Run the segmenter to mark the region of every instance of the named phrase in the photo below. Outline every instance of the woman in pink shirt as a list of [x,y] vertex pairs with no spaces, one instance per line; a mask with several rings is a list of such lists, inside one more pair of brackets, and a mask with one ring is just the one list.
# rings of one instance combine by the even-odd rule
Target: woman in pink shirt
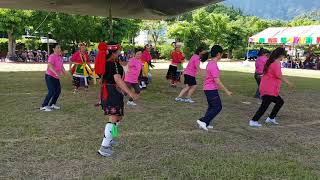
[[[199,47],[189,61],[187,66],[185,70],[184,71],[184,83],[186,86],[186,87],[182,89],[178,97],[174,99],[176,100],[174,101],[181,102],[194,103],[194,102],[191,98],[192,95],[195,91],[197,87],[196,77],[200,72],[201,71],[200,66],[200,61],[206,61],[208,58],[208,52],[205,51],[203,47]],[[182,98],[185,96],[186,94],[186,98]]]
[[268,57],[270,53],[270,51],[266,49],[262,48],[261,48],[258,54],[258,57],[255,63],[255,74],[254,76],[257,83],[258,87],[256,91],[256,93],[254,97],[259,99],[261,98],[260,95],[259,88],[261,80],[261,78],[263,74],[263,70],[266,63],[268,59]]
[[66,75],[66,72],[63,66],[63,60],[61,56],[61,49],[59,44],[56,44],[53,49],[54,53],[49,56],[48,61],[48,65],[47,70],[45,75],[45,79],[48,90],[48,94],[45,98],[41,108],[39,109],[42,111],[48,112],[53,110],[53,109],[57,110],[61,109],[56,104],[61,92],[61,87],[59,79],[62,74]]
[[204,92],[207,98],[208,106],[207,112],[206,112],[205,116],[196,121],[198,122],[197,123],[201,129],[208,131],[208,129],[212,129],[214,127],[210,125],[210,124],[213,119],[219,114],[222,109],[222,106],[219,94],[218,89],[223,89],[226,93],[227,95],[231,96],[232,94],[223,84],[220,79],[220,71],[217,64],[218,61],[221,60],[223,53],[223,49],[222,47],[218,45],[214,45],[211,49],[211,57],[214,59],[209,60],[208,64],[206,68],[206,75],[204,83]]
[[290,89],[293,88],[293,84],[287,80],[288,79],[282,76],[281,65],[281,61],[285,56],[285,48],[276,48],[271,54],[264,67],[263,74],[261,81],[260,88],[260,93],[262,97],[262,103],[255,115],[249,123],[249,126],[254,127],[261,127],[262,125],[258,122],[268,108],[271,103],[276,103],[269,117],[267,118],[266,123],[271,124],[277,125],[275,118],[280,110],[284,103],[283,99],[279,96],[281,85],[283,81],[288,85]]
[[[129,89],[132,88],[133,88],[136,94],[140,94],[141,88],[140,90],[139,83],[139,76],[143,66],[143,63],[141,58],[142,56],[142,49],[135,49],[135,56],[129,60],[128,67],[128,71],[125,76],[125,78],[124,80],[127,85]],[[127,105],[137,106],[136,105],[138,104],[134,103],[133,98],[130,97],[128,103],[127,101]]]

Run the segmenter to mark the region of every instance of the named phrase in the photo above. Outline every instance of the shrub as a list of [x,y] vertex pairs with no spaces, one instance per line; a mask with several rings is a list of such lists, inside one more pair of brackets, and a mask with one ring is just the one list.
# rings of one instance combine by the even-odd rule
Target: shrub
[[1,38],[0,41],[0,52],[7,52],[8,50],[8,40],[3,38]]
[[132,50],[136,48],[144,48],[144,46],[140,46],[136,45],[135,46],[131,44],[125,44],[125,43],[120,46],[122,46],[122,50],[125,52],[129,52],[127,51]]
[[158,52],[159,50],[160,55],[160,59],[164,59],[169,60],[171,59],[171,52],[173,51],[173,47],[170,45],[163,44],[165,45],[158,45],[157,48]]
[[238,49],[237,49],[233,51],[233,55],[234,59],[238,60],[243,59],[246,53],[247,53],[247,49],[245,48],[240,48]]

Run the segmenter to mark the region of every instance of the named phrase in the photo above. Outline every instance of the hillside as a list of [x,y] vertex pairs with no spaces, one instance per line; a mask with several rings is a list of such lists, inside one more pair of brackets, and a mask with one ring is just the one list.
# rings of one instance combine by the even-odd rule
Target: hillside
[[225,0],[224,4],[235,7],[236,8],[240,8],[245,14],[257,16],[262,18],[271,19],[290,20],[299,15],[303,13],[309,12],[314,10],[318,10],[320,7],[320,1],[312,0],[280,0],[282,1],[276,0],[270,0],[266,1],[256,0]]

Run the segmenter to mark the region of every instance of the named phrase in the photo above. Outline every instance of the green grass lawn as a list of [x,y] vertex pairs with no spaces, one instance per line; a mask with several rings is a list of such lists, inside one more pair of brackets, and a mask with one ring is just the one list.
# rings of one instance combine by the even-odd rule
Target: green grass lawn
[[[139,106],[132,108],[126,108],[126,115],[120,127],[120,145],[114,148],[116,154],[111,158],[103,158],[96,155],[96,151],[100,146],[106,121],[100,108],[96,108],[92,105],[98,100],[99,87],[91,86],[89,92],[76,95],[72,95],[71,81],[66,78],[62,80],[63,91],[59,101],[63,110],[47,113],[39,111],[39,107],[46,93],[46,89],[43,72],[30,72],[0,73],[0,179],[68,179],[72,178],[99,179],[298,179],[320,179],[320,93],[320,84],[318,79],[296,78],[290,78],[297,86],[296,91],[290,92],[284,88],[282,94],[286,104],[279,114],[279,121],[282,125],[275,127],[265,126],[260,129],[254,129],[247,126],[248,121],[257,109],[259,101],[253,98],[256,87],[253,75],[249,74],[233,72],[222,72],[222,80],[234,93],[234,97],[227,97],[222,92],[223,110],[214,123],[215,129],[207,133],[198,129],[195,122],[205,112],[207,104],[200,86],[194,96],[196,103],[192,105],[175,103],[173,99],[181,88],[174,89],[170,88],[165,80],[165,71],[153,71],[153,82],[149,89],[141,95],[141,99],[137,102]],[[248,101],[252,104],[242,104]]]

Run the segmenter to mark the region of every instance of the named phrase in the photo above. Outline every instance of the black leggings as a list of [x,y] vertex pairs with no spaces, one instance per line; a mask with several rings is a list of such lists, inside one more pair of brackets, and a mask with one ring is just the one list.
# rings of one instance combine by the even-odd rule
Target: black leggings
[[279,96],[274,96],[264,95],[266,96],[262,96],[262,103],[260,107],[256,113],[252,120],[255,121],[259,121],[259,120],[263,115],[265,113],[269,106],[272,102],[276,104],[275,105],[269,117],[269,118],[274,119],[279,111],[283,105],[284,103],[283,99]]
[[[132,83],[126,82],[126,84],[129,89],[133,88],[136,94],[140,94],[141,90],[138,83]],[[133,97],[132,99],[130,96],[129,101],[133,101]]]

